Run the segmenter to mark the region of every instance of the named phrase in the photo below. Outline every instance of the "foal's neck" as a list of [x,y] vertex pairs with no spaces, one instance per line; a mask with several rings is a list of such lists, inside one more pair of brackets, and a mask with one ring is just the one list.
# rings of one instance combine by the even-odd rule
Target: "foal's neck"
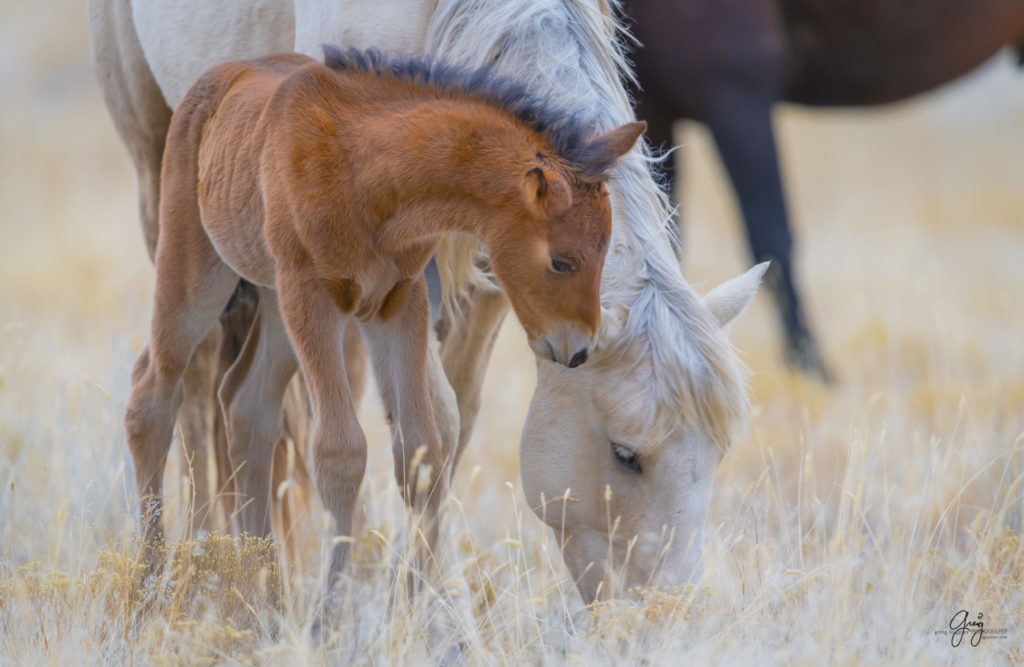
[[373,137],[376,164],[374,168],[376,208],[389,214],[375,232],[376,244],[383,249],[396,248],[453,231],[465,231],[484,238],[493,222],[492,210],[507,203],[519,193],[520,166],[526,164],[525,155],[532,155],[529,142],[529,130],[508,115],[482,102],[463,103],[445,100],[425,104],[393,115],[380,125],[381,138]]

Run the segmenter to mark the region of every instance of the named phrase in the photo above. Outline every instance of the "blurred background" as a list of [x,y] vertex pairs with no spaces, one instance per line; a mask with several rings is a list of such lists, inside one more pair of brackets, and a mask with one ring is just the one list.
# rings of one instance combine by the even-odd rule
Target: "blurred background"
[[[906,572],[956,570],[976,557],[990,564],[985,532],[972,522],[984,515],[990,531],[1021,531],[1021,436],[1024,431],[1024,74],[1005,53],[964,79],[912,102],[868,111],[811,111],[783,106],[775,116],[797,243],[797,264],[811,318],[838,382],[828,389],[781,366],[778,326],[765,293],[733,328],[733,339],[750,369],[754,408],[748,437],[734,445],[719,470],[710,516],[709,581],[713,591],[737,591],[749,582],[830,566],[862,591],[865,577],[886,590],[886,621],[922,631],[947,621],[924,600],[993,595],[993,615],[1023,608],[1010,587],[1024,571],[1017,556],[1007,581],[960,590],[948,578],[907,590]],[[84,1],[1,0],[0,33],[0,483],[0,577],[34,561],[75,572],[89,568],[97,549],[115,544],[131,531],[132,483],[121,423],[131,366],[146,337],[153,277],[137,219],[134,173],[100,99],[91,71]],[[548,538],[531,515],[518,514],[518,438],[534,384],[533,361],[517,323],[508,319],[489,370],[480,420],[455,480],[469,534],[486,549],[514,533],[543,545]],[[751,265],[732,196],[704,129],[689,124],[678,127],[683,167],[684,274],[702,293]],[[371,393],[361,409],[372,450],[366,491],[367,501],[364,524],[382,521],[376,503],[401,508],[391,480],[390,447],[378,404]],[[868,555],[832,530],[851,511],[881,537]],[[810,620],[831,610],[834,597],[811,603],[804,597],[792,618]],[[725,592],[721,606],[742,615],[762,607]]]

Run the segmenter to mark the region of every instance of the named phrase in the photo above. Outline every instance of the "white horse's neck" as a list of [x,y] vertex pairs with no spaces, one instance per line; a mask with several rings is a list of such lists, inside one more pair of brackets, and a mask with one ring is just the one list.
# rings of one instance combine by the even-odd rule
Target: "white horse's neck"
[[369,2],[365,0],[294,0],[296,19],[295,50],[315,58],[322,57],[321,45],[325,43],[363,49],[374,47],[390,55],[417,55],[423,53],[424,36],[437,4],[437,0],[377,0]]

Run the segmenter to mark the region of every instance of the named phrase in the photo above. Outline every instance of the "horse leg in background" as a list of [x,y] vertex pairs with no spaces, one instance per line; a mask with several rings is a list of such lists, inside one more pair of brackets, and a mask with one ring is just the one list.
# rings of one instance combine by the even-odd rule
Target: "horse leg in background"
[[346,328],[343,337],[343,353],[345,357],[345,371],[348,382],[353,404],[358,409],[365,393],[368,367],[366,357],[366,348],[358,327]]
[[231,465],[224,413],[217,395],[227,372],[239,356],[256,316],[258,298],[257,287],[241,280],[227,307],[220,317],[220,328],[222,332],[222,342],[217,355],[217,378],[212,399],[217,408],[217,417],[214,422],[212,442],[216,469],[216,497],[230,532],[238,533],[234,512],[236,495],[235,471]]
[[[439,508],[446,493],[448,476],[440,437],[435,420],[433,403],[427,378],[430,317],[426,283],[422,275],[408,286],[408,293],[399,311],[360,325],[370,349],[371,359],[392,432],[395,477],[406,503],[422,519],[419,528],[410,534],[419,573],[439,571],[430,565],[439,565],[433,556],[439,531]],[[426,544],[420,543],[418,532],[422,532]]]
[[213,469],[209,466],[210,446],[214,421],[221,420],[218,406],[209,399],[215,394],[219,377],[217,360],[222,338],[221,327],[215,326],[195,351],[184,376],[184,398],[179,417],[186,463],[189,467],[192,492],[190,501],[193,528],[207,534],[217,527],[216,509],[211,500],[210,486]]
[[[311,422],[308,397],[301,377],[295,377],[286,389],[283,406],[283,428],[273,454],[272,479],[266,502],[270,508],[279,503],[280,524],[274,529],[287,549],[291,562],[297,562],[298,554],[292,518],[309,515],[309,502],[315,491],[308,465]],[[224,337],[220,352],[219,386],[230,368],[240,356],[254,322],[259,301],[256,287],[243,281],[221,319]],[[239,496],[237,476],[241,474],[239,466],[249,459],[236,452],[236,462],[232,463],[224,420],[219,415],[214,424],[214,449],[217,477],[217,492],[229,521],[237,534],[243,531],[239,516],[235,514],[236,505],[244,505],[245,494]],[[344,333],[344,348],[346,356],[346,372],[354,402],[357,407],[365,391],[367,367],[362,339],[357,327],[350,327]],[[279,489],[289,480],[295,484],[279,497]],[[292,457],[288,452],[289,439],[293,446]]]
[[93,61],[97,80],[116,130],[127,148],[137,173],[140,217],[146,247],[151,259],[155,258],[157,239],[162,155],[172,113],[165,101],[149,67],[135,31],[130,0],[89,0],[88,9]]
[[255,318],[240,355],[224,377],[219,394],[227,427],[229,460],[236,479],[236,513],[241,533],[261,537],[270,536],[273,491],[271,485],[275,449],[281,439],[283,422],[282,407],[286,389],[298,366],[279,315],[276,296],[272,290],[261,289]]
[[784,328],[788,362],[826,381],[830,378],[817,344],[807,324],[796,288],[792,258],[792,240],[772,124],[772,106],[774,101],[757,92],[722,84],[710,93],[704,120],[710,129],[721,157],[737,194],[751,249],[757,262],[771,261],[767,282],[773,290]]
[[[475,402],[475,407],[464,410],[460,402],[462,395],[455,391],[438,347],[430,343],[427,355],[427,379],[435,419],[441,439],[443,460],[447,471],[452,472],[469,437],[473,420],[479,407],[479,385],[482,381],[484,367],[480,369],[476,390],[471,397]],[[355,404],[358,408],[365,388],[366,376],[366,351],[357,327],[346,331],[343,343],[344,348],[346,371]],[[425,272],[431,308],[435,312],[440,310],[440,279],[435,262],[431,260]],[[496,321],[498,325],[508,305],[503,293],[497,290],[498,300],[506,304]],[[461,428],[464,423],[461,417],[466,414],[470,415],[470,428]],[[467,349],[460,349],[458,353],[475,358],[475,353]],[[447,323],[438,318],[438,330],[447,329]],[[467,308],[476,308],[467,300],[463,305]],[[466,391],[466,396],[470,397],[471,391]]]
[[459,301],[456,314],[443,313],[437,325],[441,359],[449,383],[454,390],[457,401],[460,427],[457,447],[451,465],[454,469],[470,438],[480,406],[481,392],[487,366],[502,322],[509,308],[508,299],[500,289],[474,286]]

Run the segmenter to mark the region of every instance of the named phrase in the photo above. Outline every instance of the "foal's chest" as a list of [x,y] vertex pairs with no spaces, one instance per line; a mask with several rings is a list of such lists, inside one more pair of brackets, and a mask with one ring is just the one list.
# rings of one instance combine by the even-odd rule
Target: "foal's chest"
[[380,320],[387,321],[405,306],[411,289],[416,280],[421,278],[423,269],[436,247],[436,243],[416,245],[404,250],[384,255],[369,250],[363,257],[360,266],[337,267],[328,274],[332,276],[325,279],[326,285],[340,311],[347,314],[352,314],[362,321]]

